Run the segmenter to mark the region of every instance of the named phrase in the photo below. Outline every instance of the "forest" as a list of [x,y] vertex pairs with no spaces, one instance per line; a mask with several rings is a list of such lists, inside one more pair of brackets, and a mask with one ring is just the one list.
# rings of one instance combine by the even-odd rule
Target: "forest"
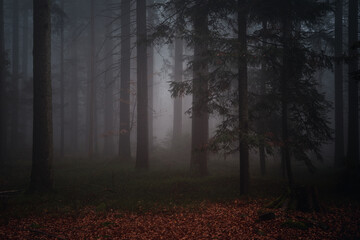
[[0,0],[0,239],[309,239],[360,239],[359,83],[359,0],[21,0]]

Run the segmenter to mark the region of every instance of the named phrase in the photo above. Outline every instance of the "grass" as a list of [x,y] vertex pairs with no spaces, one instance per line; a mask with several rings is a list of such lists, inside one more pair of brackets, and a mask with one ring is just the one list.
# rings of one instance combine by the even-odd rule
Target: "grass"
[[[238,166],[235,161],[228,160],[210,161],[209,166],[210,175],[205,177],[196,177],[189,175],[187,163],[168,160],[152,159],[150,171],[135,171],[133,161],[121,162],[119,160],[91,161],[84,159],[66,159],[56,161],[54,165],[54,192],[43,195],[30,195],[26,193],[30,175],[30,164],[21,162],[15,163],[6,171],[2,172],[0,180],[1,190],[18,189],[22,190],[20,194],[2,203],[2,216],[22,217],[28,214],[60,214],[73,213],[88,207],[101,212],[113,209],[124,211],[168,211],[179,206],[193,209],[197,209],[207,202],[223,202],[232,201],[239,198],[239,183]],[[282,180],[272,177],[253,177],[251,181],[251,189],[250,198],[272,198],[278,196],[286,183]]]

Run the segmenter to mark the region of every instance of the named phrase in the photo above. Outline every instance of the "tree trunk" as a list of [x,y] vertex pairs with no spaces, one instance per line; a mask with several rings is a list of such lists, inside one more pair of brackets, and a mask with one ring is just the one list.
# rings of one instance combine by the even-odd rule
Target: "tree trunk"
[[343,51],[343,31],[342,27],[343,23],[342,17],[343,13],[343,0],[336,0],[335,19],[335,157],[334,161],[336,167],[340,167],[344,165],[344,138],[343,101],[343,61],[342,57]]
[[136,169],[148,169],[149,140],[148,121],[148,93],[147,70],[147,46],[146,42],[147,38],[146,23],[146,0],[137,0],[136,11],[137,39],[137,138],[136,161]]
[[95,91],[95,45],[94,12],[94,0],[91,0],[90,12],[90,65],[89,88],[88,98],[89,110],[89,124],[88,128],[89,132],[88,147],[88,154],[89,158],[92,158],[94,153],[94,132],[95,98],[96,98]]
[[[154,78],[154,48],[152,43],[151,45],[149,45],[147,49],[148,55],[148,69],[147,67],[148,75],[148,111],[149,137],[149,150],[151,151],[153,148],[153,138],[154,140],[153,131],[153,119],[154,111],[153,100],[154,96],[153,92]],[[148,24],[151,28],[154,25],[155,15],[153,8],[149,7],[151,8],[148,8]],[[148,0],[148,6],[152,6],[154,4],[154,0]]]
[[[173,126],[173,137],[172,144],[175,149],[178,145],[181,138],[182,132],[182,97],[180,96],[181,97],[176,97],[174,100],[174,105]],[[175,82],[179,83],[182,82],[183,72],[183,41],[180,36],[176,36],[175,43],[175,57],[174,78]]]
[[51,0],[34,0],[33,4],[34,26],[33,70],[34,76],[34,88],[33,141],[33,149],[30,191],[34,191],[45,192],[51,190],[53,185],[52,163],[53,161],[53,140],[52,107],[51,73],[51,16],[50,12],[51,4]]
[[249,172],[249,149],[247,140],[248,130],[248,95],[247,72],[247,42],[246,38],[247,30],[246,0],[238,0],[238,35],[239,49],[238,72],[238,83],[239,105],[239,139],[240,161],[240,194],[248,194],[249,190],[250,175]]
[[13,30],[12,28],[13,33],[12,38],[13,36],[12,42],[13,46],[12,47],[12,95],[11,93],[12,102],[11,111],[12,109],[11,118],[11,125],[12,123],[11,132],[11,148],[13,151],[13,153],[16,153],[19,145],[18,143],[19,139],[19,99],[19,71],[18,73],[19,65],[19,7],[18,0],[14,0],[13,3]]
[[78,46],[78,37],[76,29],[77,29],[77,12],[78,4],[76,4],[74,8],[74,17],[75,15],[74,29],[72,35],[71,60],[72,58],[71,73],[71,94],[70,98],[71,116],[71,143],[72,153],[75,154],[78,150],[78,123],[79,119],[78,115],[79,111],[79,94],[78,71],[78,54],[77,50]]
[[[114,81],[112,68],[113,62],[113,51],[112,53],[113,45],[112,34],[111,19],[106,22],[106,27],[105,58],[106,58],[105,63],[105,93],[104,120],[105,126],[104,133],[105,131],[104,148],[104,155],[111,156],[113,155],[114,147],[114,141],[113,132],[114,128],[113,123],[113,97]],[[111,7],[112,0],[107,0],[107,6]]]
[[[64,134],[65,120],[65,116],[64,109],[65,111],[64,94],[64,43],[64,19],[63,14],[61,14],[60,25],[60,157],[63,158],[64,156]],[[61,0],[60,7],[63,12],[64,10],[64,0]]]
[[119,157],[122,159],[131,159],[130,142],[130,59],[131,55],[130,44],[130,0],[122,0],[121,3],[121,55],[120,86],[120,112],[119,135]]
[[5,51],[4,34],[4,4],[3,0],[0,0],[0,166],[4,163],[6,156],[6,120],[5,105],[6,107],[5,100],[5,81],[6,59]]
[[347,161],[347,167],[352,168],[359,164],[359,128],[358,105],[358,81],[354,75],[358,68],[358,58],[357,53],[358,51],[356,46],[358,39],[358,0],[349,0],[349,37],[348,41],[350,61],[349,62],[349,88],[348,101],[349,105],[348,120],[348,138]]
[[291,17],[288,16],[288,13],[283,13],[282,26],[283,35],[282,39],[283,47],[283,53],[281,79],[281,114],[282,136],[281,156],[281,160],[283,165],[283,170],[286,174],[290,188],[292,186],[293,180],[290,155],[288,143],[289,136],[288,129],[288,81],[290,81],[290,75],[289,71],[291,71],[291,57],[289,56],[291,51],[290,46],[292,26]]
[[197,175],[207,175],[207,170],[208,152],[206,148],[208,141],[209,131],[208,133],[209,123],[209,116],[207,107],[208,89],[208,61],[207,57],[208,45],[208,22],[207,1],[204,1],[204,6],[201,5],[201,1],[197,1],[198,6],[192,17],[195,36],[195,38],[193,68],[193,93],[192,116],[192,131],[191,154],[190,170]]

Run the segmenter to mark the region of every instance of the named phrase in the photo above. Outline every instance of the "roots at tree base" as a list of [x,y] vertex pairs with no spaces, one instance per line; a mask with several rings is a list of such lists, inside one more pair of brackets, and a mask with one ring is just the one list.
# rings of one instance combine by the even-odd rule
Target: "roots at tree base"
[[319,200],[319,195],[316,187],[312,186],[294,186],[289,188],[278,198],[266,205],[265,207],[270,208],[274,208],[278,209],[279,208],[289,210],[299,210],[305,212],[309,212],[313,211],[320,212],[324,212],[324,208]]

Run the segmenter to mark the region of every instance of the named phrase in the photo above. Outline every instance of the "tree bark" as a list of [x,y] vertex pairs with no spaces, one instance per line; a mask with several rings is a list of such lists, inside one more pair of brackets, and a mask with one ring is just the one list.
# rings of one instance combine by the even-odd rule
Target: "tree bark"
[[88,128],[89,133],[88,146],[88,154],[89,158],[92,158],[94,153],[94,130],[95,124],[94,126],[95,110],[95,97],[96,99],[95,90],[95,45],[94,12],[94,0],[91,0],[90,13],[90,65],[89,88],[88,98],[89,110],[89,124]]
[[131,55],[130,46],[130,0],[122,0],[121,3],[121,57],[120,84],[120,112],[119,135],[119,157],[122,159],[131,159],[130,140],[130,59]]
[[12,45],[13,43],[12,50],[12,95],[11,93],[12,102],[11,111],[12,109],[11,118],[11,148],[15,154],[19,145],[18,141],[19,141],[19,101],[19,70],[18,72],[19,66],[19,7],[18,0],[13,0],[13,22]]
[[[153,131],[153,122],[154,108],[153,104],[154,96],[153,92],[154,78],[154,49],[153,44],[150,44],[147,49],[148,55],[148,69],[147,67],[148,75],[148,111],[149,137],[149,150],[151,151],[153,148],[153,138],[154,140]],[[148,0],[148,6],[151,6],[148,9],[148,23],[147,23],[151,28],[154,24],[155,16],[154,10],[151,7],[154,3],[154,0]]]
[[347,167],[352,168],[359,165],[359,120],[358,113],[359,115],[358,106],[358,81],[354,75],[358,69],[358,58],[357,53],[358,51],[356,46],[358,39],[358,0],[349,0],[349,31],[348,29],[349,36],[348,40],[349,54],[350,59],[349,62],[349,87],[348,102],[349,106],[348,119],[348,138],[347,161]]
[[[176,97],[174,100],[174,104],[173,125],[173,137],[172,144],[175,149],[177,145],[178,145],[181,138],[182,132],[182,97],[180,96],[181,97]],[[175,55],[174,78],[175,82],[179,83],[182,82],[183,72],[183,41],[180,36],[176,36],[175,43]]]
[[4,31],[4,4],[3,0],[0,0],[0,164],[1,166],[4,162],[6,157],[6,135],[7,137],[6,128],[6,114],[5,110],[6,106],[5,97],[5,82],[6,60],[5,50]]
[[336,167],[340,167],[344,165],[344,136],[343,103],[343,61],[342,57],[343,51],[343,22],[342,18],[343,12],[343,0],[336,0],[335,19],[335,157],[334,161]]
[[192,116],[192,131],[191,154],[190,169],[194,174],[204,176],[202,175],[207,175],[207,170],[208,152],[206,148],[208,141],[209,131],[208,133],[209,123],[209,116],[207,107],[208,95],[208,61],[207,57],[208,45],[208,22],[207,1],[197,1],[196,9],[192,17],[194,31],[195,33],[194,57],[193,64],[193,93]]
[[[64,94],[64,43],[64,18],[63,14],[61,14],[60,25],[60,157],[63,158],[64,156],[64,136],[65,118],[65,114],[64,109],[65,111]],[[64,11],[64,0],[61,0],[60,5],[61,10]]]
[[[106,32],[105,53],[105,59],[106,57],[105,63],[106,67],[105,72],[105,93],[104,120],[105,126],[104,133],[105,131],[104,148],[104,155],[111,156],[113,155],[114,148],[113,125],[113,97],[114,81],[112,68],[113,62],[113,51],[112,53],[113,45],[112,34],[111,19],[105,23]],[[111,6],[112,0],[107,0],[106,5]]]
[[45,192],[51,190],[53,185],[52,163],[53,161],[53,146],[52,101],[51,78],[51,16],[50,12],[51,4],[51,0],[33,0],[33,7],[34,11],[33,15],[34,33],[33,63],[34,83],[34,88],[33,141],[32,165],[31,176],[30,191],[34,191]]
[[146,42],[147,38],[146,23],[146,0],[137,0],[136,11],[137,37],[137,138],[136,161],[136,169],[148,169],[149,140],[148,121],[148,92],[147,69],[147,46]]
[[247,72],[247,39],[246,41],[247,29],[246,0],[238,0],[238,35],[239,49],[238,72],[238,83],[239,105],[239,140],[240,162],[240,195],[248,194],[249,190],[250,179],[249,166],[249,150],[247,138],[248,132],[248,95]]

